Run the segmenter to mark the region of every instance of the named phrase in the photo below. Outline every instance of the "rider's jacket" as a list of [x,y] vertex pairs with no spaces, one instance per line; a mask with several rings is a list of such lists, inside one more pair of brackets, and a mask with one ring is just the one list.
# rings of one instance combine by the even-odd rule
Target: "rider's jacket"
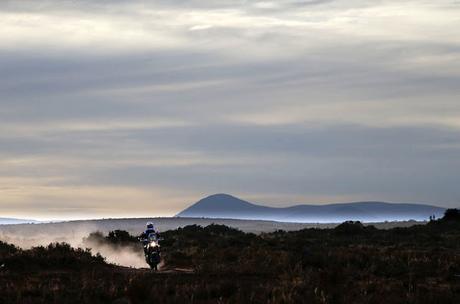
[[150,234],[154,234],[158,237],[157,238],[159,237],[159,233],[157,232],[153,229],[147,229],[146,231],[141,234],[140,239],[144,242],[142,243],[146,243],[148,242],[148,238]]

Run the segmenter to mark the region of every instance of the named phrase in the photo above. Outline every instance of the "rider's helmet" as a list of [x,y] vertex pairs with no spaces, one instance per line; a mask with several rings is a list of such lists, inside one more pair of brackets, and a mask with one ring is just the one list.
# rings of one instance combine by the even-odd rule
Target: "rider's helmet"
[[147,230],[154,230],[154,224],[152,222],[148,222],[146,225]]

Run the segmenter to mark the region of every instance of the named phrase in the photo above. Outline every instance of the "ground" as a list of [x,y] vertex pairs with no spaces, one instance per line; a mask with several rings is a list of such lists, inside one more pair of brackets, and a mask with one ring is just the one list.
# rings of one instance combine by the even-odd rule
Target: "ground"
[[[145,268],[137,269],[107,264],[102,257],[84,249],[75,249],[65,244],[58,244],[25,250],[3,243],[0,247],[0,263],[5,265],[0,272],[0,303],[244,303],[415,303],[460,303],[460,220],[453,219],[434,221],[425,225],[383,230],[353,222],[346,222],[332,229],[305,229],[291,232],[281,231],[258,234],[247,233],[221,225],[212,225],[205,227],[194,225],[164,232],[162,245],[164,264],[157,273]],[[108,235],[92,234],[91,239],[117,248],[137,248],[136,238],[123,231],[118,231]]]

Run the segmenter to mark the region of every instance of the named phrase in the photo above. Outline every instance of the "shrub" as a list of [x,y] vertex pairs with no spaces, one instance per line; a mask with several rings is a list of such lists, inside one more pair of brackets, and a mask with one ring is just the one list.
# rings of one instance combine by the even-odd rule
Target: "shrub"
[[447,221],[460,221],[460,210],[456,209],[447,209],[445,212],[443,217],[442,220]]
[[359,221],[346,221],[336,227],[334,230],[337,234],[347,234],[351,235],[360,234],[364,233],[366,231],[366,227]]

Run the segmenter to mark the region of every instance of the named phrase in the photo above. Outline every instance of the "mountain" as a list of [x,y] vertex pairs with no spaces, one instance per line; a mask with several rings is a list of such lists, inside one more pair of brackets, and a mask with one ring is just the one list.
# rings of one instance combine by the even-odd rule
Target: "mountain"
[[202,199],[196,203],[177,214],[176,217],[195,217],[220,218],[270,220],[286,222],[334,223],[349,220],[357,220],[365,222],[381,222],[386,221],[427,220],[431,214],[441,218],[446,208],[420,204],[407,204],[380,202],[360,202],[344,203],[321,205],[299,205],[282,208],[268,207],[248,202],[227,194],[215,194]]
[[38,223],[38,221],[34,220],[25,219],[7,218],[0,218],[0,225],[20,224],[31,223]]

